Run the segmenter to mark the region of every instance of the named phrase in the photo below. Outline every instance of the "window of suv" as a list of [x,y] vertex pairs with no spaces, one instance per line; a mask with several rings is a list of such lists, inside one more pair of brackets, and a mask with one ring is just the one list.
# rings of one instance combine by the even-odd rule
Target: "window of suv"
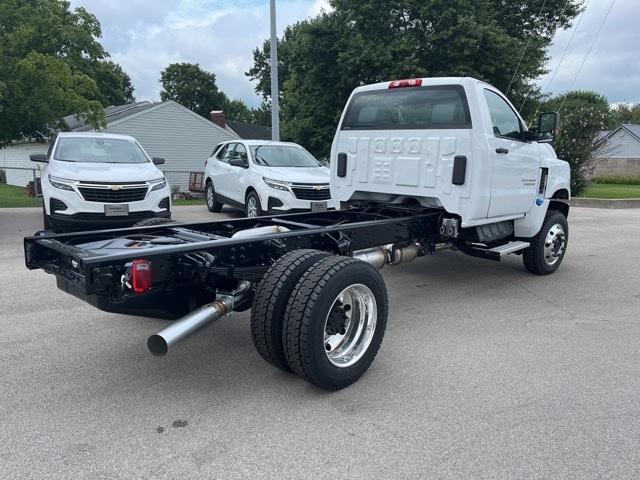
[[54,154],[55,160],[70,162],[99,163],[120,163],[127,164],[146,163],[150,162],[138,144],[132,140],[96,137],[61,137],[57,142]]
[[242,144],[238,143],[231,157],[232,158],[248,161],[247,152],[246,147]]
[[437,85],[431,86],[408,87],[360,92],[354,95],[348,107],[342,126],[343,130],[432,129],[452,129],[471,128],[471,122],[467,100],[463,87],[459,85]]
[[226,163],[228,163],[234,148],[235,144],[231,142],[231,144],[224,145],[219,151],[216,157],[219,161]]
[[484,94],[492,121],[493,131],[496,136],[520,140],[522,139],[522,126],[519,118],[507,102],[499,95],[491,90],[485,89]]

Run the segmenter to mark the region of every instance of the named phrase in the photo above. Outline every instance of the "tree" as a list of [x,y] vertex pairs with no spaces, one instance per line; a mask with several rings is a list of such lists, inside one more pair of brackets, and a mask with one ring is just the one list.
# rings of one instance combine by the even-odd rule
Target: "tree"
[[617,127],[621,124],[640,124],[640,104],[631,105],[629,104],[619,104],[611,107],[611,110],[608,124],[608,128],[612,129]]
[[163,101],[172,100],[177,102],[204,117],[208,119],[211,110],[223,110],[227,98],[218,88],[215,82],[216,78],[215,74],[204,70],[197,64],[180,63],[169,64],[161,73],[162,90],[160,96]]
[[[361,83],[370,83],[392,79],[426,76],[472,76],[487,81],[505,91],[518,107],[528,98],[539,99],[541,94],[532,81],[545,72],[546,51],[557,28],[566,28],[581,8],[582,0],[568,0],[564,2],[537,0],[394,0],[331,0],[333,11],[288,27],[278,46],[282,109],[282,135],[302,144],[318,155],[327,155],[339,115],[351,91]],[[254,63],[247,75],[257,82],[255,90],[268,100],[270,92],[269,42],[254,51]],[[525,114],[536,107],[537,101],[525,104]]]
[[63,116],[73,113],[83,114],[95,126],[99,126],[104,118],[99,92],[96,83],[78,67],[87,61],[97,61],[104,58],[106,54],[97,39],[100,35],[100,27],[96,18],[81,7],[70,13],[68,2],[57,0],[24,1],[18,0],[3,0],[0,4],[0,16],[2,23],[0,30],[0,145],[27,138],[45,138],[51,129],[60,127],[60,121]]
[[609,104],[605,97],[595,92],[587,91],[573,91],[550,99],[541,105],[541,111],[559,111],[561,116],[561,133],[555,147],[558,157],[569,162],[571,169],[571,183],[572,195],[579,195],[589,184],[593,169],[593,159],[603,153],[603,145],[598,142],[599,133],[604,130],[609,118]]
[[117,64],[111,61],[100,61],[89,67],[89,75],[96,83],[100,96],[100,101],[104,106],[121,105],[135,102],[134,91],[129,75]]

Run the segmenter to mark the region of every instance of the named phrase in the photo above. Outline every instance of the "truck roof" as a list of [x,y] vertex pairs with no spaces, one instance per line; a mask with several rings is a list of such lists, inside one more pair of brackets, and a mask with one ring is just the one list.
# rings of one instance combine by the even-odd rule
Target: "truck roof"
[[135,140],[135,138],[129,135],[125,135],[109,133],[95,132],[61,132],[58,135],[61,139],[62,137],[67,138],[79,137],[90,138],[115,139],[126,140]]
[[[486,84],[486,82],[470,77],[417,77],[410,80],[421,80],[421,86],[432,85],[450,85],[454,84],[461,85],[476,83],[477,82]],[[354,90],[354,93],[365,91],[388,89],[390,84],[395,81],[399,81],[400,79],[396,80],[392,80],[373,84],[365,85],[358,87]]]

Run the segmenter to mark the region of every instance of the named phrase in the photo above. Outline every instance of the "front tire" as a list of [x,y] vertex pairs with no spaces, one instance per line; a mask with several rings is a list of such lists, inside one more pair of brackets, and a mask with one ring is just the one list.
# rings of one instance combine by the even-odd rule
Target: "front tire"
[[246,195],[245,206],[245,211],[246,217],[251,218],[258,217],[262,215],[262,211],[260,203],[260,199],[255,191],[251,191]]
[[303,275],[293,291],[287,306],[283,331],[283,343],[288,364],[295,373],[321,388],[329,390],[337,390],[349,386],[361,377],[372,363],[382,342],[387,322],[388,304],[386,288],[379,272],[367,263],[348,257],[332,256],[319,261]]
[[221,211],[223,204],[216,200],[215,195],[215,190],[212,182],[208,181],[206,185],[205,192],[206,201],[207,207],[210,212],[218,213]]
[[525,268],[530,272],[539,275],[547,275],[555,272],[559,267],[563,260],[566,251],[569,231],[567,219],[563,213],[555,210],[549,210],[541,228],[537,235],[529,239],[530,245],[523,253],[523,260]]

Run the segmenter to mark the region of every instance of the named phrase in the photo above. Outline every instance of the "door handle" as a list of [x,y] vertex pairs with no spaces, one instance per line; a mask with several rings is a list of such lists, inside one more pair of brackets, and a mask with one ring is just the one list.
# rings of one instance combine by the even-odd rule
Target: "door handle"
[[509,152],[510,151],[506,148],[500,147],[495,149],[495,152],[499,154],[508,154]]

